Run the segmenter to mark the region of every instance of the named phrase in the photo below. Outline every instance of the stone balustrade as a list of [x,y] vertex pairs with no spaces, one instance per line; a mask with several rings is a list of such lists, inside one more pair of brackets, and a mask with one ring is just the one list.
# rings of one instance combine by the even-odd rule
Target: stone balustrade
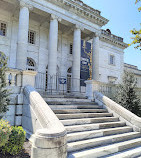
[[24,86],[29,85],[30,85],[34,86],[35,80],[35,78],[36,72],[30,71],[22,71],[17,69],[13,69],[9,68],[6,73],[6,77],[7,89],[9,89],[10,95],[10,102],[8,108],[9,106],[9,110],[8,110],[3,118],[9,121],[11,125],[21,126],[22,122],[21,123],[22,117],[23,99],[23,90]]
[[13,94],[14,92],[14,94],[21,93],[19,92],[21,87],[22,87],[22,72],[16,69],[8,69],[8,71],[6,73],[6,78],[7,88],[11,90]]
[[97,91],[94,92],[95,101],[99,104],[103,105],[104,107],[108,109],[108,111],[112,112],[115,116],[119,117],[120,120],[122,120],[126,121],[127,125],[128,125],[132,126],[135,131],[137,131],[141,132],[141,118],[137,116],[123,107],[112,100],[105,96],[101,93]]
[[24,100],[23,111],[22,126],[26,131],[29,138],[31,134],[32,136],[30,140],[32,144],[32,151],[31,158],[37,158],[42,157],[51,158],[66,158],[67,156],[67,145],[66,134],[67,134],[64,126],[40,95],[34,88],[30,86],[26,86],[24,89]]
[[110,37],[118,41],[123,42],[123,38],[116,36],[112,34],[107,31],[102,29],[101,32],[102,35],[105,35]]

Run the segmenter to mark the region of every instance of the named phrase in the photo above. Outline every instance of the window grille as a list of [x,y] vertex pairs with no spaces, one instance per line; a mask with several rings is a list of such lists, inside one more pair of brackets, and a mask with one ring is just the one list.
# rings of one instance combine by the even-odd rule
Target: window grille
[[115,65],[115,56],[114,55],[110,55],[110,65]]
[[73,44],[70,44],[70,54],[72,54],[73,50]]
[[28,34],[28,43],[33,44],[35,44],[35,32],[33,31],[29,31]]
[[7,27],[6,23],[0,22],[0,35],[2,36],[6,36],[6,33]]
[[35,61],[34,63],[33,59],[29,58],[27,58],[27,70],[35,71]]

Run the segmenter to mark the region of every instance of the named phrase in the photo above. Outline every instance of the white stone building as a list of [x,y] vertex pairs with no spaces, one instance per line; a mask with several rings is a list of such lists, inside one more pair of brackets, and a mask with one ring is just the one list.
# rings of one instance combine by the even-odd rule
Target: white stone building
[[134,73],[135,76],[137,80],[137,87],[140,88],[141,88],[141,70],[139,70],[137,66],[132,65],[125,63],[124,64],[124,70],[127,71]]
[[[49,89],[56,90],[59,86],[59,90],[72,91],[77,92],[81,90],[86,91],[80,85],[80,72],[81,40],[91,41],[93,46],[92,53],[92,66],[93,70],[92,75],[92,79],[97,81],[109,83],[107,82],[117,83],[121,81],[121,79],[124,67],[124,49],[128,46],[124,43],[122,38],[111,34],[110,30],[105,31],[100,28],[108,23],[108,20],[101,16],[101,12],[90,7],[79,0],[4,0],[0,0],[0,51],[6,54],[9,60],[8,64],[10,68],[25,70],[31,70],[39,72],[36,78],[37,89]],[[58,78],[63,79],[70,83],[64,86],[59,84]]]

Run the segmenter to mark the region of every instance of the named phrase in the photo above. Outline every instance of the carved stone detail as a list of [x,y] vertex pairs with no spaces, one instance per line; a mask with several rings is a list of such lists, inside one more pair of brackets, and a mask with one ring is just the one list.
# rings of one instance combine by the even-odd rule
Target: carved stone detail
[[33,10],[33,6],[31,5],[29,0],[19,0],[20,4],[20,7],[26,7],[30,10]]
[[51,14],[51,20],[57,19],[60,23],[62,19],[59,17],[53,14]]

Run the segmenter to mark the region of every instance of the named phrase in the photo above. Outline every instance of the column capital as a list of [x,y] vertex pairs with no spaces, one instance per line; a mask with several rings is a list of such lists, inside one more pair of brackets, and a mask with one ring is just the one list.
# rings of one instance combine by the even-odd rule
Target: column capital
[[85,28],[81,26],[81,25],[76,24],[74,27],[74,29],[80,29],[82,32],[84,29]]
[[31,5],[29,0],[19,0],[20,4],[20,5],[21,8],[25,7],[29,9],[29,10],[33,10],[33,6]]
[[51,14],[51,20],[57,19],[60,23],[62,19],[59,17],[53,14]]
[[98,31],[93,33],[93,37],[100,37],[101,33],[102,32]]

